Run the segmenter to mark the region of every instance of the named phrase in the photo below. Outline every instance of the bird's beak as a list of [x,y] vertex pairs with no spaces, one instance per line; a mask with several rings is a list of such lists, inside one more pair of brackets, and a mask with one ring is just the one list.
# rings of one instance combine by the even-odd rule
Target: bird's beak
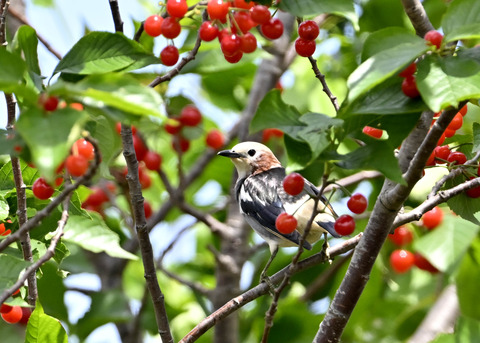
[[218,151],[217,155],[232,158],[239,158],[243,157],[242,155],[236,152],[229,150],[224,150],[219,152]]

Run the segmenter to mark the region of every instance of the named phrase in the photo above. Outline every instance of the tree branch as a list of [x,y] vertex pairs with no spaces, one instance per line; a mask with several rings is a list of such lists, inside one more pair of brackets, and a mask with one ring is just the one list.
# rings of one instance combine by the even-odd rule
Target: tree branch
[[123,21],[121,17],[119,6],[117,0],[109,0],[109,3],[114,23],[115,31],[118,32],[123,32]]
[[406,13],[414,27],[418,36],[423,37],[429,31],[434,29],[434,28],[430,21],[420,0],[402,0],[403,7]]
[[[266,283],[262,283],[232,299],[202,321],[183,338],[179,343],[189,343],[194,342],[218,322],[245,305],[263,295],[267,294],[269,290],[269,286]],[[334,257],[344,253],[355,248],[362,237],[362,232],[356,236],[341,243],[335,246],[330,249],[330,256]],[[294,273],[298,273],[316,265],[326,262],[325,255],[321,252],[299,262],[293,272]],[[270,280],[274,283],[280,282],[284,277],[290,267],[290,264],[272,276]]]

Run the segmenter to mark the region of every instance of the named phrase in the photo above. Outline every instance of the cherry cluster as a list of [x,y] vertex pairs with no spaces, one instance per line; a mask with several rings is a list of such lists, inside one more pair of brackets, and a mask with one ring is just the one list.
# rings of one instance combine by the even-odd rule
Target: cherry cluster
[[[390,255],[390,264],[393,271],[400,274],[409,271],[414,266],[422,270],[424,270],[434,274],[439,272],[437,268],[432,265],[424,256],[417,252],[413,253],[406,248],[406,246],[410,245],[414,239],[414,235],[412,231],[408,226],[403,225],[395,229],[394,233],[388,236],[389,240],[397,247]],[[427,230],[434,230],[442,223],[444,215],[442,209],[438,207],[434,207],[433,209],[425,213],[422,218],[422,226]]]
[[[198,127],[202,121],[202,115],[198,109],[198,108],[192,105],[186,105],[181,111],[179,116],[169,118],[164,127],[166,132],[173,136],[172,143],[172,147],[177,151],[182,153],[188,151],[191,142],[182,135],[182,129],[185,127]],[[207,133],[206,140],[206,145],[216,150],[217,150],[224,146],[225,142],[224,134],[219,129],[212,129]]]
[[[283,33],[283,24],[278,18],[272,18],[269,8],[263,5],[259,5],[252,1],[238,0],[229,1],[219,0],[211,0],[207,3],[206,10],[210,20],[203,22],[199,29],[200,39],[207,42],[218,39],[223,54],[226,60],[231,63],[239,62],[244,53],[253,53],[257,47],[257,39],[250,31],[258,26],[264,37],[268,39],[278,39]],[[149,16],[144,23],[144,31],[153,38],[161,35],[169,39],[177,38],[181,31],[181,26],[179,22],[187,13],[189,9],[186,0],[167,0],[165,16],[155,15]],[[160,53],[161,62],[169,67],[176,64],[179,58],[178,49],[173,45],[168,45]]]
[[[10,229],[6,229],[5,224],[6,223],[0,223],[0,236],[8,236],[11,232],[11,230]],[[11,223],[11,220],[7,220],[7,222]]]
[[295,40],[295,49],[298,55],[303,57],[307,57],[312,56],[316,49],[316,45],[315,40],[319,34],[319,28],[317,23],[311,20],[308,20],[301,23],[298,28],[298,33],[299,37]]
[[[338,217],[334,225],[334,228],[337,233],[343,236],[352,234],[355,229],[355,220],[350,214],[344,214]],[[364,195],[360,193],[356,193],[351,196],[347,202],[347,206],[350,211],[356,214],[362,214],[367,208],[368,204],[367,200]]]
[[[12,306],[4,303],[0,305],[0,312],[2,319],[6,322],[10,324],[14,324],[18,323],[19,324],[25,325],[27,324],[32,312],[31,308],[25,307],[21,307],[16,305]],[[20,289],[11,295],[14,296],[18,296],[20,293]]]
[[[417,86],[416,81],[415,74],[417,70],[416,63],[412,62],[409,66],[406,67],[403,71],[399,73],[399,76],[404,78],[401,87],[403,93],[408,97],[412,98],[416,98],[420,96]],[[437,31],[433,30],[427,32],[424,38],[427,44],[434,46],[438,51],[441,47],[442,42],[443,38],[443,35]]]

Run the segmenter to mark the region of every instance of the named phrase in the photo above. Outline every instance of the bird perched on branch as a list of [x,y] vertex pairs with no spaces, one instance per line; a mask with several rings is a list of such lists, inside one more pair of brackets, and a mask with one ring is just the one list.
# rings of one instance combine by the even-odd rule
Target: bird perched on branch
[[[304,189],[296,196],[288,195],[281,184],[286,176],[285,170],[270,149],[264,145],[256,142],[244,142],[236,145],[231,149],[218,152],[218,155],[230,158],[237,169],[238,177],[235,188],[236,197],[241,212],[248,223],[268,244],[271,252],[271,256],[261,274],[261,280],[268,280],[266,273],[268,268],[278,251],[278,247],[285,247],[298,246],[312,216],[316,202],[317,205],[315,217],[309,230],[303,242],[303,247],[310,251],[313,244],[325,234],[325,243],[327,232],[336,237],[341,237],[334,231],[334,223],[337,216],[327,200],[312,183],[304,178]],[[278,231],[276,224],[277,217],[284,212],[294,216],[297,221],[296,230],[289,234],[284,234]]]

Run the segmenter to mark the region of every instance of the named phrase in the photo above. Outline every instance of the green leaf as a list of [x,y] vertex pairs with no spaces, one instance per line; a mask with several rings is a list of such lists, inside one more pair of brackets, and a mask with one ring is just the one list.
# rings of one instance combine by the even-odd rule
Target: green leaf
[[472,131],[473,129],[473,143],[472,152],[476,152],[480,150],[480,124],[477,122],[473,122]]
[[437,55],[428,55],[418,64],[417,79],[417,86],[425,103],[429,106],[432,111],[437,112],[450,106],[457,107],[460,101],[476,98],[480,97],[480,64],[470,59],[460,56],[455,56],[441,57]]
[[442,22],[442,27],[445,34],[444,41],[449,42],[462,39],[480,38],[480,3],[476,0],[456,0],[451,3],[446,12]]
[[389,49],[383,50],[369,58],[358,67],[350,76],[347,82],[350,91],[348,95],[348,101],[352,102],[356,99],[369,91],[373,88],[399,72],[413,60],[429,49],[424,40],[416,36],[412,36],[412,40],[408,42],[395,45]]
[[27,267],[30,263],[18,258],[5,254],[0,254],[0,265],[2,266],[0,269],[0,295],[5,290],[11,287],[18,279],[20,272]]
[[446,212],[442,223],[432,231],[414,241],[414,249],[424,256],[439,270],[445,272],[451,272],[464,255],[473,240],[479,231],[479,226]]
[[[480,211],[480,198],[472,198],[468,197],[464,192],[446,201],[451,210],[459,216],[475,224],[480,225],[480,223],[474,214]],[[464,175],[460,175],[451,180],[447,180],[446,187],[448,189],[464,182],[466,177]]]
[[460,315],[457,321],[455,329],[455,343],[471,342],[475,342],[480,336],[480,323],[478,320],[470,318],[466,316]]
[[384,176],[393,181],[402,184],[406,183],[404,182],[398,163],[398,161],[395,157],[391,145],[384,141],[377,141],[366,137],[364,140],[367,144],[350,153],[343,156],[341,161],[336,163],[341,167],[347,169],[372,169],[381,172]]
[[95,293],[91,295],[92,300],[91,307],[84,317],[79,320],[77,324],[77,332],[75,332],[82,341],[94,330],[98,327],[111,322],[117,323],[120,322],[126,322],[131,319],[131,314],[128,310],[129,306],[125,295],[119,290],[111,289],[104,293]]
[[320,1],[312,0],[285,0],[279,3],[279,8],[284,11],[289,12],[298,17],[312,16],[324,13],[333,13],[344,17],[350,20],[354,25],[357,30],[358,28],[358,18],[354,9],[353,2],[348,0],[324,0]]
[[143,85],[132,76],[127,74],[119,74],[114,73],[103,75],[92,75],[85,78],[81,81],[77,83],[59,82],[54,86],[51,87],[51,93],[76,99],[88,106],[107,110],[111,107],[133,114],[141,116],[145,116],[150,115],[160,117],[164,116],[161,110],[163,104],[163,100],[157,92],[148,86]]
[[138,257],[121,248],[119,244],[119,238],[117,234],[110,230],[99,216],[92,214],[92,219],[88,219],[82,216],[71,216],[68,221],[64,231],[63,241],[76,244],[89,251],[96,252],[94,253],[104,252],[110,256],[119,258],[132,259],[136,259]]
[[25,62],[17,55],[7,51],[6,49],[2,48],[0,51],[0,65],[5,67],[0,68],[0,90],[7,92],[13,92],[22,85],[23,77],[25,72],[27,68]]
[[49,181],[54,181],[55,170],[67,156],[74,141],[79,138],[82,126],[85,121],[86,117],[85,113],[67,107],[53,112],[46,113],[37,108],[31,108],[24,111],[17,122],[16,127],[18,131],[26,142],[32,154],[33,160],[42,175]]
[[476,287],[480,282],[480,241],[477,236],[471,247],[463,259],[460,266],[458,274],[456,276],[457,294],[460,305],[461,313],[465,316],[479,320],[480,320],[480,308],[477,304],[478,294],[478,287]]
[[28,322],[25,340],[25,343],[41,343],[45,342],[54,343],[68,343],[68,337],[66,332],[59,320],[45,314],[40,302],[37,301],[36,307],[32,314]]
[[137,69],[153,64],[159,64],[160,60],[152,54],[145,50],[141,44],[129,39],[122,34],[118,33],[100,32],[91,32],[80,39],[64,57],[55,68],[54,74],[59,72],[77,74],[91,74],[106,73],[114,71],[129,71]]
[[23,55],[29,70],[41,76],[37,52],[38,43],[38,39],[35,30],[31,27],[26,25],[22,25],[17,31],[13,40],[12,46],[16,47],[15,51],[19,56]]
[[368,35],[363,46],[362,53],[362,62],[373,56],[378,53],[382,52],[383,50],[387,50],[399,44],[413,44],[418,41],[417,37],[411,31],[401,27],[388,27],[380,30],[375,31]]
[[63,321],[68,322],[68,313],[65,304],[62,300],[67,289],[63,283],[63,279],[59,274],[58,267],[54,262],[50,261],[40,267],[41,277],[37,280],[39,299],[47,313],[56,315],[54,316]]
[[9,206],[7,202],[4,197],[0,195],[0,221],[2,221],[8,217],[9,213]]

